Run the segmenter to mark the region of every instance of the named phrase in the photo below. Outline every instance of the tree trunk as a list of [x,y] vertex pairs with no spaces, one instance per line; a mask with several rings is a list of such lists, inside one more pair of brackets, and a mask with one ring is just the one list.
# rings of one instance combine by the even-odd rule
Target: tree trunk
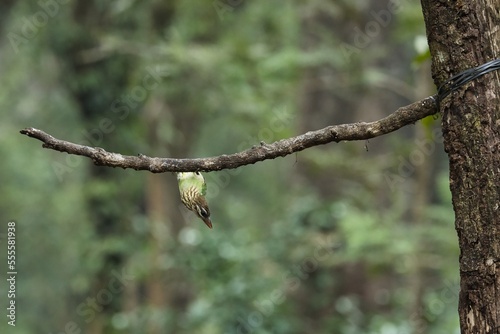
[[[483,76],[460,88],[441,103],[443,114],[442,123],[445,149],[449,156],[450,172],[450,186],[456,219],[455,224],[459,240],[461,289],[459,303],[461,333],[500,333],[500,130],[500,73],[496,71]],[[499,57],[500,52],[500,5],[498,0],[456,1],[440,1],[422,0],[423,9],[432,59],[432,70],[434,80],[437,86],[449,77],[466,69],[477,66]]]
[[[177,333],[181,331],[181,322],[192,299],[192,291],[194,290],[182,269],[175,266],[168,269],[162,269],[162,258],[169,257],[175,257],[175,251],[172,251],[171,245],[177,241],[180,231],[185,225],[179,210],[181,204],[179,199],[177,182],[174,175],[154,174],[149,173],[146,177],[146,212],[151,228],[149,247],[151,251],[149,260],[150,264],[149,273],[146,283],[146,293],[147,303],[152,315],[148,316],[148,323],[147,332],[153,334],[166,332],[171,333]],[[173,154],[181,154],[160,135],[162,129],[161,125],[169,122],[170,107],[159,97],[153,96],[143,108],[144,121],[147,126],[148,144],[151,154],[157,156]],[[163,318],[154,315],[170,313],[175,320],[165,323]],[[182,149],[182,145],[176,146]]]

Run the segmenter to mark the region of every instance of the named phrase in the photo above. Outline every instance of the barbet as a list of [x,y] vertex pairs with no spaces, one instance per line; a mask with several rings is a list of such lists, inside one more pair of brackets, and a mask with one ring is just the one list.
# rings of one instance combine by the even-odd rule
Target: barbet
[[212,223],[210,217],[210,211],[205,197],[207,188],[204,178],[199,172],[183,172],[177,173],[177,177],[181,199],[182,203],[190,210],[194,212],[209,228],[212,228]]

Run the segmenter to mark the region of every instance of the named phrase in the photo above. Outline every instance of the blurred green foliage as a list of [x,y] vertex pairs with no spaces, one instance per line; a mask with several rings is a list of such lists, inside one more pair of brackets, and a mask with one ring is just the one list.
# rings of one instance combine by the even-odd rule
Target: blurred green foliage
[[[430,119],[392,134],[366,142],[332,144],[313,148],[287,157],[227,171],[206,174],[214,231],[210,231],[180,206],[174,175],[151,176],[143,172],[96,167],[87,159],[42,149],[39,142],[20,135],[18,130],[32,125],[57,137],[130,155],[141,153],[154,156],[198,157],[227,154],[336,123],[375,120],[426,94],[433,94],[429,77],[419,79],[429,62],[421,45],[423,21],[419,6],[406,1],[395,13],[387,11],[388,2],[339,1],[279,2],[251,1],[164,2],[112,1],[20,1],[6,3],[2,15],[0,111],[4,120],[0,125],[1,180],[0,209],[2,260],[4,264],[6,223],[11,219],[17,222],[17,333],[125,333],[457,333],[458,250],[448,185],[446,158],[438,137],[438,122]],[[154,182],[166,182],[165,212],[159,222],[152,213]],[[3,270],[0,292],[4,301],[7,294]],[[4,318],[0,325],[2,333],[12,332]],[[354,52],[347,57],[342,46],[349,45]],[[358,38],[366,39],[363,48],[355,44]],[[122,279],[118,289],[112,290],[118,276]],[[93,298],[98,301],[94,308],[87,302]]]

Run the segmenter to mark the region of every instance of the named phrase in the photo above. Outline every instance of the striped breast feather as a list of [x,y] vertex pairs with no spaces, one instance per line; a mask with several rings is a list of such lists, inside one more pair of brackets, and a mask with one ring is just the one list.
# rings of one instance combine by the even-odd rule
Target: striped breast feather
[[197,188],[192,186],[185,189],[186,190],[181,193],[181,200],[186,206],[192,210],[194,209],[194,204],[198,201],[201,196],[200,193]]

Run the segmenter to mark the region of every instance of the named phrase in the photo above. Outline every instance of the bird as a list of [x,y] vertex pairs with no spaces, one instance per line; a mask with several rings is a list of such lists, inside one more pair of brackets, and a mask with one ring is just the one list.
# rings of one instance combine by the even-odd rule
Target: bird
[[210,211],[205,197],[207,189],[207,187],[204,179],[200,172],[178,172],[177,177],[181,201],[188,209],[192,211],[212,230],[212,223],[210,217]]

